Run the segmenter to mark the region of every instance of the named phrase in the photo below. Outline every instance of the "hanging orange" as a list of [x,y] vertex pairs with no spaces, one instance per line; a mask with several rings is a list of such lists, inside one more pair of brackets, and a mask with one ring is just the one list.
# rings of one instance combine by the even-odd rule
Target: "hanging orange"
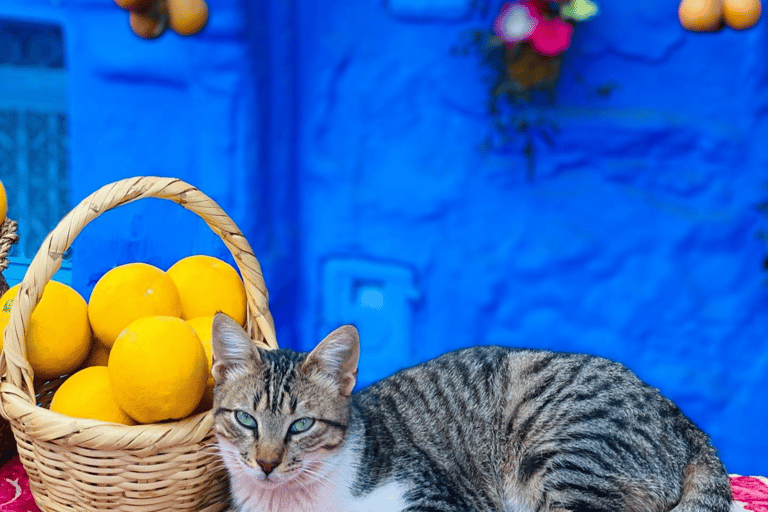
[[208,6],[204,0],[167,0],[167,4],[169,16],[170,27],[177,33],[184,36],[192,35],[200,31],[206,25],[208,18]]
[[723,0],[723,14],[725,22],[730,28],[739,30],[749,28],[755,25],[761,16],[761,4],[760,0]]
[[124,9],[133,11],[140,10],[144,10],[148,8],[153,2],[153,0],[114,0],[116,4],[120,7]]
[[723,0],[682,0],[679,6],[678,13],[680,22],[685,29],[693,31],[712,31],[716,30],[722,26],[723,4]]
[[[158,37],[165,31],[168,21],[168,14],[165,0],[156,0],[143,3],[147,5],[144,8],[130,9],[129,21],[131,28],[135,34],[142,38],[149,39]],[[139,3],[135,0],[130,0],[135,3]],[[129,0],[119,0],[123,2]]]

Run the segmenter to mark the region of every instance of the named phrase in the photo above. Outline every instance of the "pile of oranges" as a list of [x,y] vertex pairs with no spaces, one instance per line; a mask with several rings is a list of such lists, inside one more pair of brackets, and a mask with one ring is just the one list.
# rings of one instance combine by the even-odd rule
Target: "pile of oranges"
[[[195,255],[178,261],[166,271],[145,263],[130,263],[116,267],[104,274],[96,284],[87,303],[73,288],[55,281],[47,283],[40,301],[32,313],[25,335],[27,359],[38,382],[69,375],[53,396],[51,410],[74,417],[95,419],[129,425],[177,420],[211,408],[213,392],[211,334],[213,315],[221,310],[241,325],[245,324],[247,307],[244,285],[237,271],[227,263],[211,256]],[[19,288],[17,284],[0,297],[0,332],[7,325],[12,305]]]

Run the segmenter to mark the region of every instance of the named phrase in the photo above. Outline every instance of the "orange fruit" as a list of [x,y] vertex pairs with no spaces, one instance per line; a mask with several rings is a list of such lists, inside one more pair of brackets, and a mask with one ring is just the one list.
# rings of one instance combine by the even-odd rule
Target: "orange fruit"
[[[1,296],[0,297],[0,350],[2,350],[4,342],[4,331],[9,321],[10,313],[18,288],[17,286],[14,286]],[[17,289],[12,293],[8,294],[12,289]]]
[[218,312],[224,312],[241,325],[245,325],[246,311],[246,295],[244,286],[237,271],[229,264],[217,258],[205,255],[195,255],[184,258],[168,269],[167,273],[175,284],[179,292],[181,303],[181,318],[186,320],[204,316],[212,316]]
[[135,421],[124,412],[118,405],[109,380],[108,369],[103,366],[93,366],[81,370],[67,378],[55,393],[52,399],[50,409],[55,412],[73,417],[91,419],[128,425],[134,425]]
[[168,18],[165,4],[161,0],[157,0],[142,8],[130,8],[129,21],[130,26],[133,32],[140,37],[147,39],[153,39],[159,37],[166,30]]
[[213,316],[199,317],[187,321],[190,326],[194,329],[200,340],[205,352],[208,371],[208,375],[203,396],[198,409],[202,411],[211,409],[213,405],[213,390],[215,386],[215,382],[212,373],[212,328]]
[[[88,319],[86,302],[73,288],[56,281],[51,281],[46,284],[41,299],[31,314],[25,335],[27,359],[37,379],[48,380],[70,373],[78,369],[86,358],[92,346],[92,334]],[[0,322],[7,324],[12,304],[18,294],[20,283],[9,289],[0,299],[1,308]]]
[[678,11],[679,19],[683,27],[692,31],[713,31],[718,29],[722,23],[722,0],[681,0]]
[[8,209],[6,191],[4,185],[0,181],[0,225],[3,223],[7,215],[7,211]]
[[746,29],[755,25],[761,16],[761,4],[760,0],[723,0],[723,14],[725,22],[730,28],[737,29]]
[[108,348],[112,346],[119,333],[132,322],[140,318],[150,316],[180,316],[181,306],[178,292],[171,278],[159,268],[145,263],[128,263],[114,268],[103,275],[94,287],[88,305],[88,315],[95,337]]
[[140,11],[148,9],[156,0],[114,0],[116,5],[124,9],[133,11],[138,10]]
[[208,18],[208,6],[204,0],[167,0],[170,27],[177,33],[184,36],[195,34],[201,30],[206,25]]
[[90,352],[83,365],[84,367],[97,366],[107,366],[110,349],[99,342],[94,342]]
[[206,355],[202,345],[193,328],[187,323],[179,318],[163,316],[152,316],[138,319],[125,328],[115,341],[110,353],[108,364],[110,381],[118,404],[127,414],[140,423],[150,423],[184,418],[194,411],[202,398],[208,375]]

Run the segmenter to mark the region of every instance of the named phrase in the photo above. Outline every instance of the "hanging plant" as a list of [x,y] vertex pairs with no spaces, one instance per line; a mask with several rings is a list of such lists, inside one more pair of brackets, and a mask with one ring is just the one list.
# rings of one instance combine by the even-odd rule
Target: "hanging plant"
[[558,2],[548,2],[544,0],[519,0],[504,4],[493,22],[493,32],[487,42],[490,52],[495,47],[503,47],[504,73],[496,89],[496,96],[500,93],[512,93],[517,99],[521,96],[526,96],[535,89],[552,89],[559,76],[562,56],[571,45],[575,24],[590,18],[598,13],[598,6],[590,0],[573,0]]
[[493,71],[489,108],[495,130],[483,145],[487,149],[522,149],[529,163],[527,176],[532,177],[535,157],[535,140],[541,139],[544,144],[551,145],[551,133],[558,131],[556,124],[525,112],[524,105],[531,102],[534,94],[543,93],[553,100],[556,85],[560,75],[562,58],[572,44],[575,25],[591,18],[600,12],[597,4],[590,0],[565,0],[557,1],[535,0],[516,0],[505,2],[495,14],[490,26],[484,30],[474,30],[469,33],[469,40],[456,51],[466,55],[474,48],[479,54],[485,67]]

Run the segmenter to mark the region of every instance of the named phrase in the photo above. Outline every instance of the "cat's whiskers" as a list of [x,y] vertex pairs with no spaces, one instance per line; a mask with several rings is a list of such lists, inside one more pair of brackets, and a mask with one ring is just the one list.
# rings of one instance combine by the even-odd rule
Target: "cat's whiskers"
[[328,487],[332,487],[337,489],[338,487],[334,482],[321,479],[323,478],[318,478],[318,475],[309,474],[305,474],[302,479],[297,480],[303,485],[305,485],[304,481],[305,481],[313,486],[320,485],[329,484]]
[[328,475],[318,472],[308,468],[304,468],[301,472],[301,475],[306,475],[314,481],[319,482],[327,482],[331,480]]
[[342,486],[338,480],[331,478],[331,474],[338,468],[338,464],[327,460],[317,460],[312,462],[307,466],[302,469],[302,474],[314,484],[324,485],[333,489],[331,490],[341,490]]
[[[300,474],[294,481],[295,481],[295,483],[299,485],[305,493],[309,496],[313,494],[313,492],[312,488],[303,481],[302,474]],[[314,484],[315,482],[310,478],[311,483]]]

